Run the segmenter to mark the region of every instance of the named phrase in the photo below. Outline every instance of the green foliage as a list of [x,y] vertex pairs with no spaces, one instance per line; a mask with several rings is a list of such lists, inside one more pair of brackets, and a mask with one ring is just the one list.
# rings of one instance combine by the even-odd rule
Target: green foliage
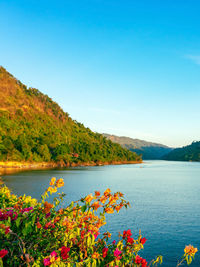
[[28,88],[17,80],[4,69],[0,67],[0,97],[2,100],[0,104],[0,160],[7,161],[33,161],[38,162],[45,161],[47,162],[51,161],[62,162],[66,164],[88,162],[100,163],[118,161],[138,161],[142,159],[137,155],[108,140],[100,134],[92,132],[89,128],[85,128],[83,124],[74,121],[60,108],[58,104],[35,88]]
[[198,141],[194,142],[190,145],[180,148],[175,149],[165,156],[163,159],[169,160],[180,161],[200,161],[200,142],[196,142]]

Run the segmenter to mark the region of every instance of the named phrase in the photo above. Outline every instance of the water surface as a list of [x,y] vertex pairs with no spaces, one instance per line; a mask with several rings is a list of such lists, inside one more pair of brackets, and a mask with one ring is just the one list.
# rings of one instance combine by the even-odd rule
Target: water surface
[[[46,188],[51,177],[64,178],[65,185],[62,191],[67,194],[65,201],[68,203],[72,200],[76,200],[96,190],[103,191],[109,187],[112,191],[120,191],[124,193],[126,198],[131,204],[131,208],[127,210],[122,210],[119,214],[107,216],[107,224],[104,230],[108,229],[112,234],[113,239],[117,238],[117,232],[131,228],[135,237],[141,228],[143,234],[148,240],[142,255],[149,260],[154,256],[160,254],[164,256],[164,262],[162,266],[176,266],[177,259],[182,255],[185,245],[192,244],[200,249],[200,163],[184,162],[150,161],[146,161],[144,164],[91,167],[79,167],[71,169],[61,170],[37,170],[24,172],[3,176],[3,179],[7,185],[15,193],[20,195],[25,193],[38,198]],[[197,256],[192,266],[200,266],[200,258]]]

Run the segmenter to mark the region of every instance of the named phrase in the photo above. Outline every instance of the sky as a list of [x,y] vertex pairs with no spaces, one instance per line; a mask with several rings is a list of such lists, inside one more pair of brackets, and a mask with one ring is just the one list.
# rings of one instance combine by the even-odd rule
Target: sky
[[186,146],[195,140],[200,140],[200,18],[200,0],[194,0],[79,0],[0,0],[0,64],[21,81],[31,87],[37,88],[42,92],[47,94],[75,119],[96,132],[126,136],[165,144],[172,147]]

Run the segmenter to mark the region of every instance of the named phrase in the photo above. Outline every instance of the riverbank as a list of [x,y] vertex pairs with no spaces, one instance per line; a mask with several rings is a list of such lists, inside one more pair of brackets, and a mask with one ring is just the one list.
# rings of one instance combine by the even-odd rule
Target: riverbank
[[33,162],[19,162],[10,161],[6,162],[0,162],[0,175],[6,174],[13,173],[26,170],[35,170],[46,169],[61,168],[76,167],[91,166],[95,166],[114,165],[133,164],[139,164],[143,162],[141,161],[122,161],[102,162],[80,162],[74,163],[76,162],[69,163],[57,162],[59,163],[53,162],[39,162],[41,163]]

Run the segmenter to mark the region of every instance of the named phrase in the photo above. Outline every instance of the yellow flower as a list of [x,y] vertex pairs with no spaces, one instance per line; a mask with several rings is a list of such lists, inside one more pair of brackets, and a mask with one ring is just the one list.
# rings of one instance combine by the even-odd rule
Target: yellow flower
[[57,262],[61,262],[59,261],[61,260],[59,256],[56,260]]
[[56,181],[56,186],[59,188],[63,186],[64,186],[64,180],[61,178]]
[[192,245],[187,245],[189,246],[186,246],[184,250],[185,254],[192,256],[194,256],[198,250],[198,249],[193,247]]
[[51,193],[51,194],[57,192],[57,188],[56,187],[52,188],[54,187],[50,187],[46,190]]
[[53,186],[55,183],[56,179],[57,178],[53,177],[50,182],[50,186]]
[[53,263],[55,262],[55,257],[54,256],[50,258],[50,262]]
[[24,194],[23,199],[24,203],[31,204],[33,206],[35,206],[37,204],[37,200],[33,198],[30,196],[25,196]]

